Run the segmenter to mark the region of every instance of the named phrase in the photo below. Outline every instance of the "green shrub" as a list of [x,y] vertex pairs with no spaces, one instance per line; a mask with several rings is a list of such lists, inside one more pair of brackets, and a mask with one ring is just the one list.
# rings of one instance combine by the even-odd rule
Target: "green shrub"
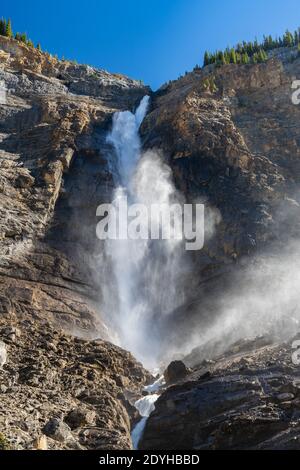
[[209,76],[211,77],[207,77],[203,82],[203,86],[206,91],[211,91],[209,92],[214,93],[218,91],[218,89],[215,82],[215,77],[213,76]]

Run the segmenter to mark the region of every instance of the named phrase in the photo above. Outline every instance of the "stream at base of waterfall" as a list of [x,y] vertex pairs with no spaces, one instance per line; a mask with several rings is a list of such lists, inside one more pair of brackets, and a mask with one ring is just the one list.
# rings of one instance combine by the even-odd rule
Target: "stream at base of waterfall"
[[147,420],[150,415],[155,408],[155,403],[159,397],[159,394],[157,393],[165,383],[164,377],[162,376],[152,384],[143,389],[149,393],[149,395],[143,397],[136,401],[134,405],[139,412],[141,416],[141,420],[137,423],[132,432],[131,436],[134,450],[137,450],[145,428]]

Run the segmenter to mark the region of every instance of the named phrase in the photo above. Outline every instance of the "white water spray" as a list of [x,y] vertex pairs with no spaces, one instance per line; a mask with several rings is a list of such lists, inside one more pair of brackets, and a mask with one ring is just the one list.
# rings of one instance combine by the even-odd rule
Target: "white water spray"
[[[123,240],[106,240],[105,245],[106,256],[110,263],[113,276],[113,284],[112,289],[117,298],[116,306],[112,310],[111,305],[103,309],[109,319],[113,316],[113,324],[118,333],[120,345],[129,350],[148,367],[154,367],[159,354],[160,333],[156,320],[171,312],[183,302],[184,298],[182,284],[178,281],[184,277],[183,271],[185,264],[183,260],[184,250],[180,239],[160,240],[127,239]],[[171,170],[162,160],[157,152],[149,151],[142,154],[139,133],[139,128],[147,112],[149,97],[145,96],[134,114],[128,111],[116,113],[113,118],[113,127],[106,140],[113,145],[117,159],[118,174],[118,185],[113,196],[114,201],[122,197],[127,196],[129,204],[139,203],[149,207],[154,204],[167,207],[175,203],[181,202],[173,184]],[[139,222],[141,226],[148,226],[148,221],[141,216]]]

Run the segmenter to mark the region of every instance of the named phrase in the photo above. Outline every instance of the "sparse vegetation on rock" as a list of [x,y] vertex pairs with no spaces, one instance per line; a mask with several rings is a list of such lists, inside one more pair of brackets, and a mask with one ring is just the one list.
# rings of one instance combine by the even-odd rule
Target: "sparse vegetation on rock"
[[[10,38],[14,38],[15,39],[19,42],[21,42],[29,46],[30,47],[35,47],[33,43],[30,39],[27,38],[27,34],[18,32],[14,34],[13,35],[12,23],[10,19],[5,20],[7,19],[2,18],[0,21],[0,35]],[[41,47],[40,43],[37,44],[37,48],[40,52],[41,51]]]

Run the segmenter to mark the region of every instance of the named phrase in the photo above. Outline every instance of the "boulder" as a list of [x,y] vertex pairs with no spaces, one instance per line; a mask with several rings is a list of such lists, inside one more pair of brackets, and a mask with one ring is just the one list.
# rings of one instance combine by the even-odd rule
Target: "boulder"
[[43,433],[47,436],[57,441],[61,442],[65,442],[73,439],[73,438],[70,427],[63,421],[56,418],[51,418],[44,427],[43,429]]
[[91,425],[95,423],[96,415],[95,411],[90,410],[86,410],[82,408],[76,408],[78,409],[71,410],[65,418],[64,420],[72,430],[86,425]]
[[34,185],[35,181],[35,180],[31,175],[26,173],[21,173],[23,174],[19,174],[15,181],[16,187],[24,189],[29,188],[30,188]]
[[189,370],[186,366],[182,361],[172,361],[167,368],[164,373],[164,377],[167,385],[170,384],[175,383],[180,380],[184,378],[189,374]]

